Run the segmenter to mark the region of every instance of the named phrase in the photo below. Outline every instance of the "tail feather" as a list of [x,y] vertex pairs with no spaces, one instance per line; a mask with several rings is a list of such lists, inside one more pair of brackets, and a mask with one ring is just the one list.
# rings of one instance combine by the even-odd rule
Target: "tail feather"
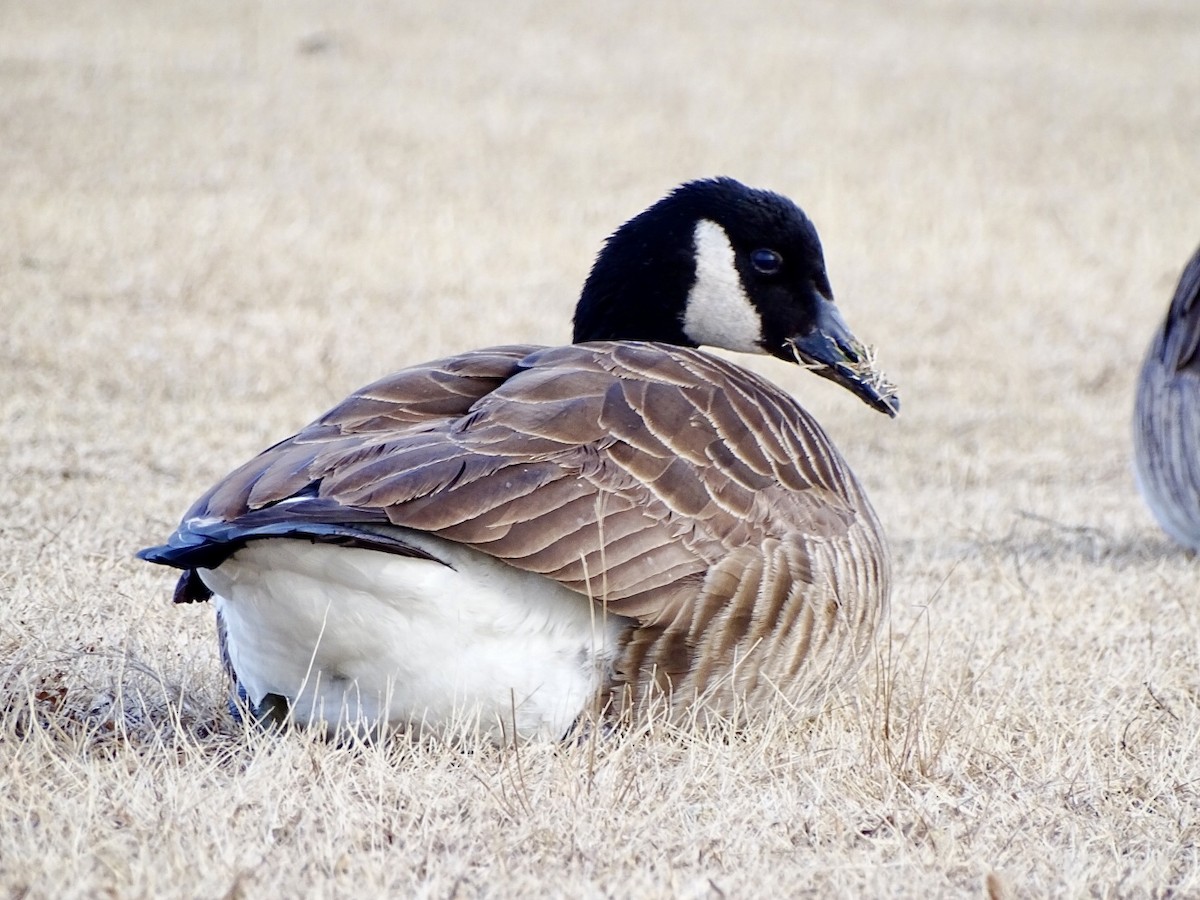
[[176,603],[202,602],[211,598],[211,592],[195,570],[216,568],[251,541],[272,538],[288,538],[360,548],[445,563],[407,540],[403,530],[384,522],[338,521],[349,517],[344,509],[341,516],[330,515],[329,509],[314,509],[315,503],[279,504],[251,512],[232,521],[213,518],[192,517],[184,520],[164,544],[139,550],[136,555],[143,560],[184,570],[173,595]]

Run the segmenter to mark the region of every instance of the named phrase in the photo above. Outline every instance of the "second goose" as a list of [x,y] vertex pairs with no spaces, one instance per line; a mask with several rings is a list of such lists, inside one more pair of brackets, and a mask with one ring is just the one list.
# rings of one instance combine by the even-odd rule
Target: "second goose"
[[889,604],[889,559],[883,532],[858,480],[813,417],[770,381],[697,348],[703,345],[797,361],[850,390],[875,409],[894,416],[898,403],[835,307],[816,229],[794,202],[722,177],[685,184],[618,229],[601,250],[578,301],[571,346],[514,345],[478,350],[408,368],[359,390],[314,422],[232,472],[196,501],[164,545],[141,551],[142,558],[182,569],[176,602],[215,601],[222,652],[236,692],[255,716],[339,728],[564,736],[580,721],[661,716],[678,723],[700,714],[743,719],[775,702],[808,715],[860,666]]
[[1153,337],[1139,373],[1133,425],[1135,468],[1139,489],[1159,524],[1175,541],[1195,552],[1200,552],[1200,249],[1196,251],[1182,273],[1165,319]]

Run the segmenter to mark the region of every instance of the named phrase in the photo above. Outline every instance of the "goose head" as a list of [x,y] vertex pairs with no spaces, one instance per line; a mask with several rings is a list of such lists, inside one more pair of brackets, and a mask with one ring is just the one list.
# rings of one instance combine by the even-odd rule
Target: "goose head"
[[610,235],[596,260],[579,299],[574,321],[574,341],[623,340],[655,341],[689,347],[708,346],[743,352],[765,354],[804,365],[846,388],[875,409],[894,417],[900,405],[894,391],[874,369],[867,348],[853,336],[834,302],[818,233],[806,214],[788,198],[769,191],[751,188],[729,177],[686,182]]

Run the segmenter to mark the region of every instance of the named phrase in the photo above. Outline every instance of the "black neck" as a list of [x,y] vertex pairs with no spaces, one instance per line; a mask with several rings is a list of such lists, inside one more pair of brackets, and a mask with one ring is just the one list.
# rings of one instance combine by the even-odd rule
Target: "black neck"
[[697,346],[684,335],[682,322],[694,274],[692,221],[660,221],[650,223],[643,220],[658,212],[652,208],[625,225],[610,237],[598,257],[584,286],[575,312],[573,341],[622,340],[658,341],[684,346]]

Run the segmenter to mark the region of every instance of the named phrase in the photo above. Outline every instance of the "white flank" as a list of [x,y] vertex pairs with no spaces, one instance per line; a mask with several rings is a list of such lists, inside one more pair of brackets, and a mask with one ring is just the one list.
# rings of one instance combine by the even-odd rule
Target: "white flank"
[[295,720],[370,731],[379,726],[461,733],[508,734],[563,736],[595,695],[611,665],[628,620],[604,614],[587,599],[542,576],[523,572],[471,549],[424,534],[402,530],[403,539],[446,561],[449,565],[370,550],[279,538],[252,541],[215,570],[199,570],[226,622],[229,658],[255,704],[269,693],[288,697]]
[[683,324],[685,334],[698,344],[745,352],[761,352],[761,318],[746,294],[736,267],[734,251],[727,234],[721,226],[710,220],[699,220],[694,229],[695,280],[689,293]]

